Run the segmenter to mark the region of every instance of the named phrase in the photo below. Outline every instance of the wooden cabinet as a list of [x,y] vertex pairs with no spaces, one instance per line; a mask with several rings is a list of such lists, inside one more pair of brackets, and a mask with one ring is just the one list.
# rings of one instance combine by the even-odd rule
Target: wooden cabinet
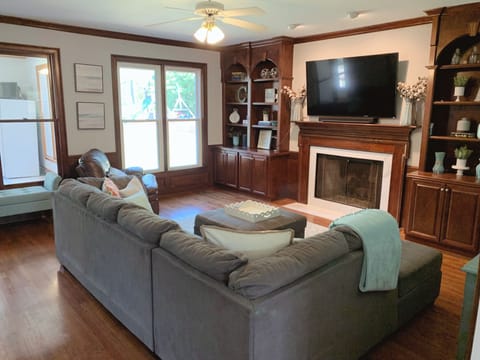
[[408,216],[405,230],[406,238],[412,240],[421,240],[445,247],[471,254],[475,254],[478,250],[479,246],[480,185],[469,178],[459,178],[452,174],[436,175],[425,172],[414,172],[407,175]]
[[[262,132],[271,138],[269,149],[276,151],[288,151],[290,134],[290,115],[288,98],[282,95],[280,91],[283,86],[291,86],[292,76],[293,40],[285,37],[271,40],[239,45],[225,48],[221,55],[223,90],[224,127],[223,146],[240,146],[246,148],[257,148],[259,136]],[[239,145],[234,145],[233,136],[240,136],[244,141],[240,140]]]
[[227,149],[214,149],[214,181],[219,184],[225,185],[230,187],[237,188],[238,184],[237,175],[238,177],[238,155],[236,151],[232,151]]
[[267,157],[262,155],[258,155],[247,152],[245,153],[239,153],[239,180],[238,184],[240,190],[250,191],[256,194],[267,196]]
[[[475,136],[480,125],[480,102],[477,95],[480,90],[480,63],[469,61],[470,56],[476,49],[480,49],[480,35],[475,25],[480,17],[480,6],[471,4],[452,7],[435,9],[427,12],[432,18],[432,41],[430,49],[430,63],[427,67],[429,73],[424,118],[422,126],[422,143],[420,153],[419,171],[407,175],[407,188],[403,211],[403,221],[407,239],[422,241],[465,253],[474,254],[479,250],[479,206],[480,184],[475,181],[475,167],[480,156],[480,140]],[[474,151],[467,163],[468,168],[462,176],[455,176],[456,170],[452,168],[456,161],[454,150],[463,145]],[[454,77],[459,75],[469,77],[464,96],[457,98],[454,94]],[[436,152],[445,152],[444,167],[445,171],[441,174],[432,174]],[[470,130],[463,133],[457,132],[457,122],[466,116],[471,122]],[[451,61],[458,48],[461,54],[460,62]]]
[[288,175],[284,168],[288,165],[289,152],[274,152],[266,150],[246,149],[239,148],[235,149],[228,147],[217,146],[214,150],[214,179],[215,183],[235,188],[244,191],[263,196],[271,200],[280,198],[289,194],[288,180]]

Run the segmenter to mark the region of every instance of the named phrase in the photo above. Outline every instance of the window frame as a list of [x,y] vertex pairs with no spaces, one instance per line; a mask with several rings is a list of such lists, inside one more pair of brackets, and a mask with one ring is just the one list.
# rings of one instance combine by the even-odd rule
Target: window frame
[[[49,73],[48,78],[49,82],[51,107],[52,116],[48,119],[38,119],[30,121],[40,123],[52,122],[54,126],[56,159],[57,165],[57,172],[63,178],[68,172],[67,161],[68,163],[65,115],[61,72],[60,67],[60,50],[57,48],[50,48],[38,46],[0,42],[0,56],[6,55],[32,57],[42,57],[47,59]],[[30,186],[40,182],[26,183],[22,183],[11,185],[4,185],[1,167],[0,168],[0,189],[5,188]],[[4,120],[1,122],[17,122],[18,120]]]
[[[161,135],[160,154],[161,158],[159,162],[163,165],[163,170],[153,170],[152,173],[162,173],[188,171],[204,168],[206,164],[208,141],[207,131],[208,127],[207,121],[208,117],[207,112],[207,64],[190,62],[166,60],[162,59],[137,57],[118,55],[112,55],[111,58],[113,105],[114,103],[114,118],[115,130],[116,150],[120,162],[124,167],[124,149],[122,133],[122,124],[119,95],[120,93],[118,73],[119,75],[119,65],[124,64],[156,66],[160,67],[161,80],[160,87],[160,104],[157,104],[161,112]],[[168,159],[168,125],[166,99],[165,76],[166,68],[171,69],[178,69],[195,70],[199,71],[200,79],[199,89],[201,92],[198,106],[200,110],[200,115],[198,130],[202,133],[198,138],[201,143],[198,148],[199,165],[195,166],[169,168]]]

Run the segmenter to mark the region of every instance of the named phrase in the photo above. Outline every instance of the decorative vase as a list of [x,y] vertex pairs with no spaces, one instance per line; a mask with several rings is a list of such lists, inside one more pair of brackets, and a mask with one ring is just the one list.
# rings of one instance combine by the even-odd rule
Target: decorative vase
[[459,132],[466,132],[470,131],[470,120],[467,119],[469,118],[463,117],[461,119],[457,121],[456,131]]
[[454,89],[454,95],[456,98],[455,102],[456,101],[460,101],[460,97],[464,96],[465,88],[466,87],[455,86]]
[[434,174],[440,174],[444,173],[444,167],[443,163],[446,153],[444,152],[435,152],[435,163],[432,170]]
[[240,142],[240,136],[238,135],[233,135],[232,138],[233,146],[238,146]]
[[303,117],[303,109],[304,97],[299,98],[291,99],[291,121],[302,121]]
[[476,179],[479,180],[480,180],[480,161],[479,164],[478,163],[475,169],[476,171]]
[[455,165],[460,168],[466,168],[466,165],[467,159],[461,159],[457,158],[456,160],[456,164]]
[[400,126],[405,126],[416,125],[416,101],[412,99],[405,98],[405,104],[402,108],[402,111],[400,119]]

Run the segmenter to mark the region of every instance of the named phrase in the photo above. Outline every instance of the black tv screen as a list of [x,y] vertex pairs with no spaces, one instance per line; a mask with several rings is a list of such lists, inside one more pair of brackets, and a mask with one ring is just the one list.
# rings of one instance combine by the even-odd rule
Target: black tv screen
[[359,117],[395,117],[396,86],[397,82],[398,52],[384,54],[312,61],[306,63],[308,115],[320,116]]

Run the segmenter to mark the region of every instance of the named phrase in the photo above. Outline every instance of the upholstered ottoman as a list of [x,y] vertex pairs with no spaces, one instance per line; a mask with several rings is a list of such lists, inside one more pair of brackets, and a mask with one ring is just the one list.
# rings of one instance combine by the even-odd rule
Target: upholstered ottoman
[[422,309],[427,305],[434,302],[439,293],[442,273],[441,272],[442,254],[439,250],[423,245],[407,241],[402,241],[402,257],[400,267],[398,286],[398,326],[402,325],[412,318]]
[[200,229],[201,225],[214,225],[232,229],[252,231],[271,230],[278,230],[290,228],[295,231],[295,237],[303,238],[306,225],[306,218],[301,215],[281,209],[280,210],[280,215],[272,218],[254,223],[229,215],[222,208],[213,210],[196,215],[194,227],[194,233],[200,235]]

